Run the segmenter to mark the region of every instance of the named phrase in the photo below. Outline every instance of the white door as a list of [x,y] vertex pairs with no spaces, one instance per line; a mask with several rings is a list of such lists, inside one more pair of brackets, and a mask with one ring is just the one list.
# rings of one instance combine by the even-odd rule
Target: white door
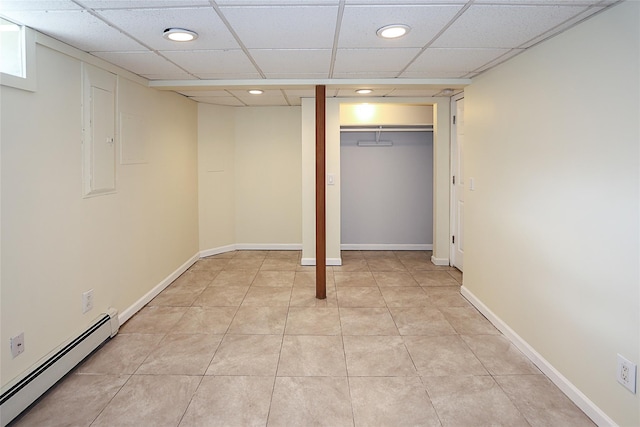
[[452,261],[452,265],[463,271],[464,257],[464,188],[465,183],[464,170],[464,98],[453,98],[452,109],[453,122],[452,133],[452,240],[451,255]]

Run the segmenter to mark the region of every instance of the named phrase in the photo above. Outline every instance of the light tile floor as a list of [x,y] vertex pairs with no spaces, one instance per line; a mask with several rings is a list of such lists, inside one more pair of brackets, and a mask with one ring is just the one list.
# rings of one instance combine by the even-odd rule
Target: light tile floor
[[343,252],[343,266],[327,268],[327,300],[315,300],[315,267],[301,267],[299,251],[239,251],[201,259],[123,326],[118,335],[72,372],[17,421],[15,426],[354,426],[594,426],[590,420],[460,295],[461,272],[431,264],[429,252]]

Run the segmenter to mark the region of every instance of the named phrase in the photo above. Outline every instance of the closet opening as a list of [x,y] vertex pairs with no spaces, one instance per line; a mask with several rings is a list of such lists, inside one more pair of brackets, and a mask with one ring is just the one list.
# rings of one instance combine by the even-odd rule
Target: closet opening
[[433,183],[433,115],[431,106],[390,105],[385,104],[386,114],[380,114],[369,122],[353,123],[359,119],[342,111],[347,106],[341,106],[340,149],[341,201],[341,250],[433,250]]

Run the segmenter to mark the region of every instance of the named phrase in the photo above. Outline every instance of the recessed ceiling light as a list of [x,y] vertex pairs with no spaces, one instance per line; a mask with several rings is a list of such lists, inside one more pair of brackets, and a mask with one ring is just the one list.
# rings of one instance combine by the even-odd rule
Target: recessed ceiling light
[[253,90],[248,90],[248,93],[254,95],[260,95],[264,93],[264,91],[259,89],[251,89]]
[[410,31],[410,27],[408,25],[400,24],[394,24],[392,25],[388,25],[378,29],[376,33],[379,37],[384,38],[391,39],[401,37],[405,35]]
[[358,94],[369,94],[373,92],[373,90],[369,89],[359,89],[355,91]]
[[166,28],[163,33],[163,37],[169,40],[174,41],[183,42],[195,40],[199,35],[195,32],[190,30],[179,28]]

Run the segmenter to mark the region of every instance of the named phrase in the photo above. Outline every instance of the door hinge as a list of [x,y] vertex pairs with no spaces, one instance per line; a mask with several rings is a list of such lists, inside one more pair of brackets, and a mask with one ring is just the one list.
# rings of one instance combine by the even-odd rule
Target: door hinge
[[452,178],[452,183],[454,186],[456,182],[455,179],[455,174]]
[[456,117],[454,114],[452,123],[455,125],[456,123]]
[[452,236],[452,244],[455,244],[455,236]]

